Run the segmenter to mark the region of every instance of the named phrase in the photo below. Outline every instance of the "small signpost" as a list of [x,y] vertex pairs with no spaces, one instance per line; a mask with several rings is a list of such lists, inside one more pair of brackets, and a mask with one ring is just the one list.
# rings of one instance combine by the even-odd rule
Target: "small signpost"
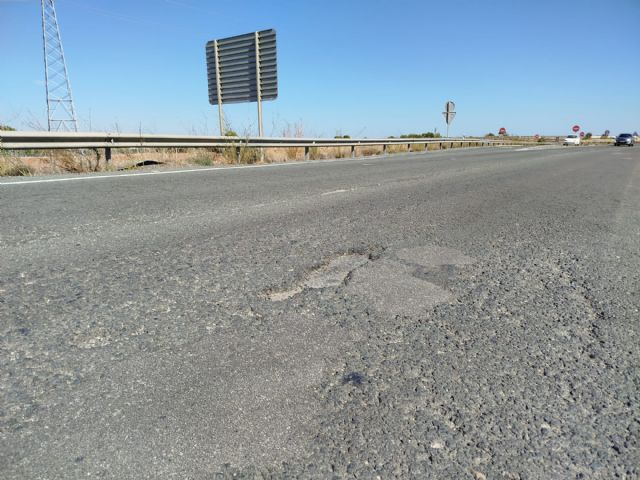
[[445,111],[441,113],[443,113],[447,126],[447,137],[449,137],[449,127],[453,120],[456,114],[455,109],[455,103],[452,101],[448,101],[445,105]]
[[582,138],[585,136],[585,132],[581,131],[583,132],[580,132],[579,136]]
[[505,127],[501,127],[499,130],[499,135],[506,135],[507,131]]
[[580,126],[579,125],[575,125],[572,127],[572,131],[575,133],[576,133],[580,130]]

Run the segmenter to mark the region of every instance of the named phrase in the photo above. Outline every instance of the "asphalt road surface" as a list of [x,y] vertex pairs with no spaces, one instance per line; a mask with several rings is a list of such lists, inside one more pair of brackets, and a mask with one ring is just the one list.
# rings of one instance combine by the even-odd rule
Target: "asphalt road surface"
[[634,479],[640,477],[640,148],[473,149],[401,156],[142,175],[110,175],[85,179],[0,179],[0,477],[6,479],[111,478],[269,478]]

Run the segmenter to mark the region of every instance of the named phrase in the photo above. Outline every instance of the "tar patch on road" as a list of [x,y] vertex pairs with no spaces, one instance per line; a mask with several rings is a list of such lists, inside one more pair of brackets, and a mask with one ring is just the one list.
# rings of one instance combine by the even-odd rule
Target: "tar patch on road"
[[356,372],[352,372],[350,373],[345,375],[342,380],[342,384],[344,385],[348,384],[357,385],[361,385],[363,382],[365,378],[361,373]]

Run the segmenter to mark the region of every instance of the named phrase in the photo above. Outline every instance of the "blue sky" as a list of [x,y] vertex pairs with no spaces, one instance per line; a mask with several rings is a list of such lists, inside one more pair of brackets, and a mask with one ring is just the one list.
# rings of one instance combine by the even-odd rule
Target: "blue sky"
[[[506,127],[510,134],[566,134],[574,123],[593,133],[640,130],[640,0],[576,1],[493,1],[451,0],[435,2],[400,0],[333,1],[57,0],[56,5],[69,73],[81,129],[209,134],[218,134],[217,108],[208,104],[204,47],[208,40],[274,27],[278,36],[279,99],[264,103],[265,134],[279,136],[301,125],[306,136],[332,136],[338,133],[369,138],[446,129],[441,112],[447,99],[455,101],[458,112],[450,131],[451,135],[480,135]],[[24,130],[46,124],[46,113],[39,0],[0,0],[0,121]],[[232,127],[241,134],[257,132],[256,104],[229,105],[224,109]]]

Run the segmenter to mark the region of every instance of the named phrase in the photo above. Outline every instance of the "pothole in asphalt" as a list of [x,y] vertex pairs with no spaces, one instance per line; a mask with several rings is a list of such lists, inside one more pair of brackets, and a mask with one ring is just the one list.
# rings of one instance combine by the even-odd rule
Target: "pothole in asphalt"
[[272,291],[266,293],[267,298],[273,301],[284,301],[302,292],[305,288],[314,289],[337,287],[345,283],[346,279],[352,271],[368,263],[370,259],[369,255],[357,253],[350,253],[333,258],[327,263],[313,270],[299,283],[286,290]]

